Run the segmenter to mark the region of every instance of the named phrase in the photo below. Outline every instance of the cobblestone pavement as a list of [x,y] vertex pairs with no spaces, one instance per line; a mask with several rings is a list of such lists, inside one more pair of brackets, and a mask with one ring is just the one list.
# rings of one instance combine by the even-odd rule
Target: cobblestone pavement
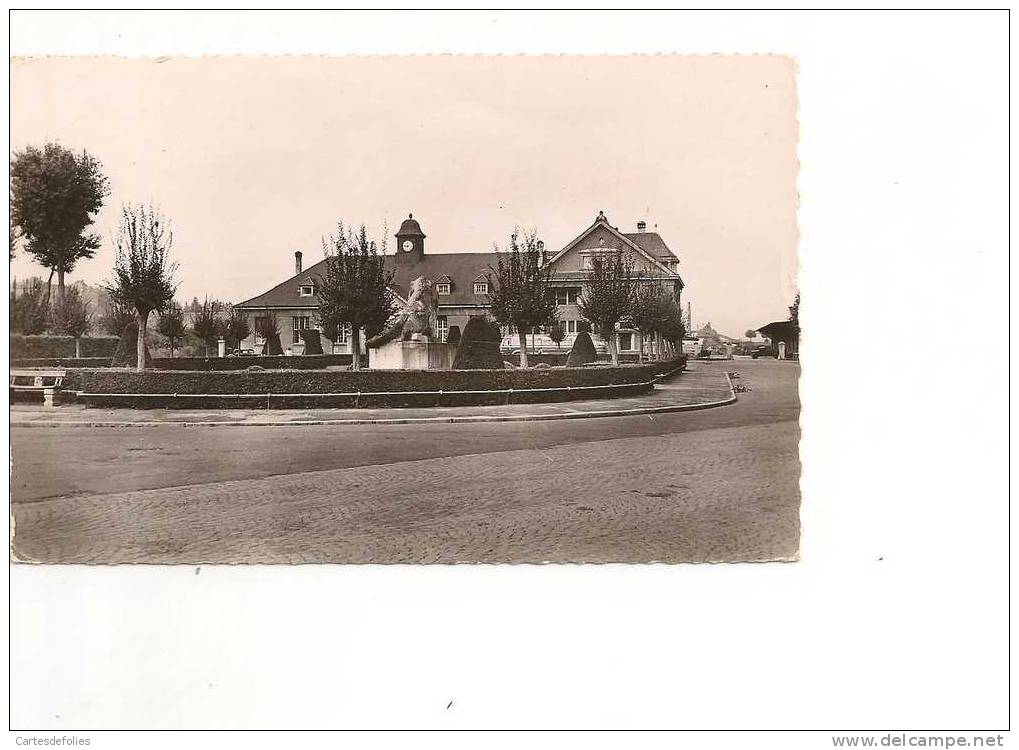
[[[46,562],[149,562],[153,563],[332,562],[368,563],[737,561],[794,558],[798,547],[799,513],[796,385],[799,367],[790,363],[735,363],[719,369],[740,369],[752,390],[733,406],[700,412],[565,422],[442,426],[448,435],[468,429],[467,440],[437,454],[433,425],[316,427],[288,430],[276,451],[296,456],[303,444],[290,436],[322,443],[323,434],[344,441],[355,435],[362,445],[338,449],[343,466],[311,470],[299,461],[277,475],[193,473],[190,482],[172,484],[179,476],[166,469],[161,485],[148,489],[116,483],[76,494],[46,494],[46,485],[25,483],[13,507],[17,528],[15,551],[22,559]],[[238,441],[230,450],[244,450],[247,437],[276,432],[266,428],[240,428],[228,432],[184,429],[184,433]],[[51,430],[16,430],[15,457],[18,464],[18,439],[43,434],[58,442],[67,435],[92,436],[92,431],[55,428]],[[108,476],[132,477],[130,454],[112,458],[104,468]],[[374,440],[382,440],[391,454],[383,463],[360,450]],[[168,467],[175,458],[161,455],[156,463]],[[150,430],[181,430],[181,426],[165,425]],[[149,430],[107,430],[135,435]],[[487,440],[477,439],[483,426]]]

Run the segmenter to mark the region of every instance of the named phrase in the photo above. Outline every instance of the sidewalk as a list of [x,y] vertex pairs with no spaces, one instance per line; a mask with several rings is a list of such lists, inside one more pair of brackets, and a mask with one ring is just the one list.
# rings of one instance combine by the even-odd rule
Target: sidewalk
[[375,409],[243,410],[91,409],[76,405],[47,408],[37,404],[12,404],[10,411],[10,427],[126,427],[179,424],[185,427],[243,426],[387,424],[535,421],[623,416],[703,409],[730,404],[736,400],[723,367],[692,363],[687,370],[656,385],[654,393],[637,397],[526,405]]

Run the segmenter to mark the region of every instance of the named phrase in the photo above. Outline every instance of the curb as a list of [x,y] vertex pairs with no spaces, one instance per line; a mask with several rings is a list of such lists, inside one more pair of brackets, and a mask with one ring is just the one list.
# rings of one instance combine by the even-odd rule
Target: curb
[[[234,421],[83,421],[64,420],[17,422],[10,422],[10,428],[44,428],[67,427],[97,428],[150,427],[165,425],[174,425],[182,427],[279,427],[424,424],[548,421],[648,415],[702,410],[730,405],[738,400],[731,377],[725,372],[725,377],[729,387],[729,398],[716,401],[693,404],[681,404],[660,406],[545,414],[499,415],[477,415],[437,417],[292,420],[288,421],[261,420],[248,422]],[[656,376],[657,381],[667,376]]]
[[135,421],[127,422],[105,421],[55,421],[11,422],[11,428],[40,428],[73,427],[93,428],[106,427],[151,427],[165,425],[174,425],[186,428],[191,427],[266,427],[270,426],[287,427],[345,425],[391,425],[414,424],[506,422],[548,421],[646,415],[701,410],[729,405],[738,401],[730,382],[730,398],[722,400],[697,404],[669,405],[665,406],[548,414],[455,416],[445,417],[295,420],[291,421],[273,421],[265,420],[248,422],[232,421]]

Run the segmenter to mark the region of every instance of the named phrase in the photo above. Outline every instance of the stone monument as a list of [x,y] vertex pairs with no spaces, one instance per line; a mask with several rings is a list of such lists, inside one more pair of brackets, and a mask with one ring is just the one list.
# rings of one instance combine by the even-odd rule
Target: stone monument
[[438,303],[431,280],[421,276],[411,282],[409,295],[403,310],[396,314],[383,332],[367,341],[367,347],[371,349],[370,361],[372,369],[401,370],[446,370],[451,369],[456,346],[438,340],[436,336]]

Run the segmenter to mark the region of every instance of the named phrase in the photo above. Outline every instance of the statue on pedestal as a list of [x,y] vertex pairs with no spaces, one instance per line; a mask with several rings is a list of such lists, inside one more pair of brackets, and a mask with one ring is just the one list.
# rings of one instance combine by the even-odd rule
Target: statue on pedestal
[[431,281],[422,275],[411,282],[409,295],[404,309],[395,315],[387,327],[379,334],[365,342],[369,348],[378,348],[398,338],[402,341],[429,341],[434,337],[437,326],[438,301]]

